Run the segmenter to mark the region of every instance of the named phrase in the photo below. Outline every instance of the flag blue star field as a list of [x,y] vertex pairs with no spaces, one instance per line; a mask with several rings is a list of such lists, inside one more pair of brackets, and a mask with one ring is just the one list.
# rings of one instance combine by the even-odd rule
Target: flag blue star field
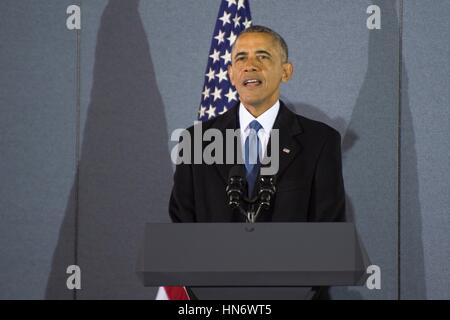
[[231,48],[238,34],[251,25],[251,16],[248,0],[222,0],[219,11],[215,27],[209,54],[200,106],[198,113],[198,119],[204,121],[224,113],[236,104],[238,100],[238,95],[236,90],[229,80],[227,73],[227,67],[231,60]]

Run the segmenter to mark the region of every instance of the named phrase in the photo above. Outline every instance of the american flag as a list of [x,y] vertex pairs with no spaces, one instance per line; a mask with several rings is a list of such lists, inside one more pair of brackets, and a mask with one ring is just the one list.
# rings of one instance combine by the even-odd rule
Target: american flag
[[[230,109],[238,100],[238,95],[236,90],[229,80],[227,73],[227,67],[231,60],[231,48],[238,34],[251,25],[251,16],[248,0],[222,0],[219,11],[214,31],[206,69],[201,102],[198,113],[198,120],[204,121],[223,113]],[[190,300],[185,287],[160,287],[156,299],[159,300]]]
[[201,102],[198,113],[198,119],[204,121],[224,113],[232,107],[238,100],[238,95],[236,90],[229,80],[227,73],[227,67],[231,60],[231,48],[238,34],[251,25],[251,16],[248,0],[222,0],[219,11],[213,35],[206,69]]

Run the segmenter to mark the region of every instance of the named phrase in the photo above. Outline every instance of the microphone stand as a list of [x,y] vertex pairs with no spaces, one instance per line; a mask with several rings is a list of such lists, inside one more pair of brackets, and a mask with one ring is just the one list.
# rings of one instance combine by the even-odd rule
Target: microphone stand
[[259,215],[259,212],[261,208],[261,206],[259,206],[257,211],[255,213],[253,206],[258,200],[259,199],[258,197],[254,197],[251,199],[250,199],[246,197],[244,199],[247,204],[249,204],[250,211],[249,209],[246,213],[241,206],[240,209],[243,211],[245,216],[246,216],[246,222],[251,223],[255,223],[257,215]]
[[[276,191],[275,180],[275,176],[260,176],[259,181],[259,188],[258,195],[250,199],[247,197],[243,197],[244,201],[249,204],[250,209],[247,213],[240,205],[239,207],[240,211],[246,218],[248,223],[255,223],[257,218],[260,214],[263,209],[268,209],[270,206],[271,200]],[[254,206],[253,206],[259,199],[259,203],[257,208],[255,212]]]

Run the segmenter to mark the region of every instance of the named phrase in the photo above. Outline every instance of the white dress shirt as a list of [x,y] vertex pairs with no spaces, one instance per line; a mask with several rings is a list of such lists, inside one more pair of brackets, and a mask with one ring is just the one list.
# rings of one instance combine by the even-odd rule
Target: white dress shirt
[[245,141],[250,132],[249,124],[254,120],[256,120],[261,124],[262,128],[258,132],[258,137],[261,143],[262,153],[264,156],[265,154],[271,131],[278,113],[280,104],[278,99],[275,104],[258,117],[256,118],[248,111],[242,103],[240,103],[239,108],[239,118],[241,134],[241,140],[242,154],[245,155]]

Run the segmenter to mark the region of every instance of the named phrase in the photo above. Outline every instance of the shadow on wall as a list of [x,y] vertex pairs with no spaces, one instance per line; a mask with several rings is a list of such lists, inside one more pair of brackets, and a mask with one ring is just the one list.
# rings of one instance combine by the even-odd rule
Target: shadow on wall
[[[373,3],[380,7],[382,14],[382,30],[369,31],[368,66],[366,76],[354,108],[347,132],[357,132],[360,139],[352,150],[352,168],[358,172],[364,173],[369,167],[371,172],[365,173],[363,179],[376,183],[371,187],[365,187],[363,182],[360,186],[369,197],[364,199],[368,208],[372,208],[372,212],[366,212],[361,225],[368,223],[365,228],[366,243],[369,239],[373,247],[377,244],[378,257],[372,257],[372,263],[377,264],[376,259],[384,260],[385,267],[389,268],[391,264],[396,264],[400,254],[400,275],[395,268],[389,277],[394,279],[382,279],[382,290],[378,293],[374,292],[369,296],[395,299],[402,298],[425,298],[425,278],[422,237],[422,219],[418,197],[417,161],[411,115],[409,108],[407,73],[403,58],[399,61],[398,47],[389,45],[398,43],[399,22],[395,2],[388,0],[378,0]],[[397,235],[397,228],[385,224],[393,219],[385,216],[389,212],[383,212],[384,189],[391,187],[383,184],[383,175],[391,171],[395,163],[388,162],[384,157],[391,157],[386,146],[392,144],[383,132],[385,127],[388,131],[392,126],[388,121],[393,114],[396,121],[398,105],[391,105],[390,101],[397,103],[400,94],[402,96],[401,107],[402,115],[400,133],[402,139],[400,143],[401,153],[400,159],[395,155],[395,160],[401,162],[401,172],[395,172],[400,178],[401,193],[400,197],[401,209],[400,213],[401,233]],[[398,92],[398,64],[402,62],[402,92]],[[394,240],[400,237],[401,247],[380,238],[380,234]],[[395,230],[396,236],[383,235],[383,228]],[[400,289],[387,281],[396,281],[400,277]],[[393,256],[385,248],[398,248]],[[348,138],[347,133],[343,139],[346,146]],[[413,200],[403,205],[404,199]],[[388,291],[383,293],[383,286]],[[365,164],[361,159],[368,160]],[[397,209],[394,213],[399,215]],[[411,264],[408,268],[406,262]],[[408,181],[407,185],[402,181]],[[404,197],[408,193],[408,198]]]
[[402,72],[401,135],[401,169],[400,173],[401,193],[401,246],[400,250],[401,266],[401,290],[400,295],[401,299],[427,299],[426,291],[425,268],[422,229],[422,218],[421,207],[419,201],[419,188],[416,147],[412,115],[410,108],[408,90],[408,79],[407,72],[403,57],[402,58]]
[[[81,283],[82,290],[77,291],[76,299],[154,299],[156,288],[143,288],[135,272],[145,222],[169,222],[167,211],[172,177],[172,169],[168,149],[168,138],[164,107],[157,85],[147,37],[138,10],[139,0],[110,0],[103,13],[97,39],[92,89],[82,141],[79,168],[79,189],[75,182],[71,191],[71,200],[67,205],[65,218],[60,233],[59,241],[53,256],[52,270],[48,282],[46,297],[52,299],[71,298],[66,287],[66,266],[75,262],[73,257],[77,254],[77,263],[82,270]],[[78,234],[75,242],[77,251],[73,250],[73,233]],[[72,228],[77,221],[77,232]]]
[[[332,294],[339,299],[350,299],[373,298],[396,299],[400,293],[400,298],[425,298],[425,280],[422,235],[422,221],[418,196],[417,159],[411,113],[409,109],[407,72],[402,58],[402,82],[401,173],[397,171],[396,164],[397,158],[394,140],[396,136],[397,126],[396,122],[398,109],[398,68],[399,64],[398,53],[398,37],[399,23],[395,6],[398,2],[387,0],[378,0],[373,3],[381,7],[382,17],[382,29],[369,31],[368,58],[368,68],[347,128],[343,119],[330,119],[316,107],[298,103],[293,104],[295,111],[310,118],[324,122],[344,133],[342,149],[344,162],[348,169],[347,176],[354,192],[353,203],[347,193],[347,216],[349,220],[356,220],[359,224],[360,233],[369,251],[372,263],[380,265],[391,270],[382,277],[382,291],[375,290],[371,292],[364,288],[334,288]],[[393,199],[391,194],[396,193],[395,185],[389,185],[388,179],[392,176],[393,184],[399,174],[401,181],[409,181],[401,184],[402,191],[401,204],[401,235],[397,234],[397,226],[389,223],[398,220],[388,215],[399,213],[395,210],[397,198]],[[402,288],[397,288],[395,284],[398,278],[396,263],[399,253],[401,268],[400,276]],[[397,251],[397,236],[402,237],[400,251]],[[388,230],[396,234],[387,234]],[[390,204],[385,207],[384,202]]]

